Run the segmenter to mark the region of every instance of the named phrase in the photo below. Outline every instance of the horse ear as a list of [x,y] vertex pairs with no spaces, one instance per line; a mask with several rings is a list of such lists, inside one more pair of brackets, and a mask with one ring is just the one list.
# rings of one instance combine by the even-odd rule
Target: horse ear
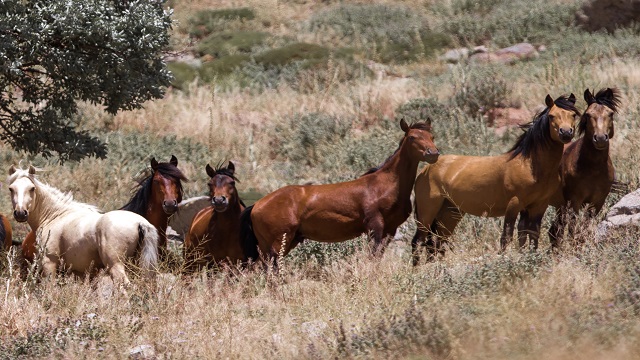
[[548,93],[545,99],[545,103],[548,108],[551,108],[554,104],[554,102],[552,98]]
[[178,163],[178,159],[173,155],[172,155],[170,160],[170,164],[171,164],[177,167]]
[[158,163],[156,159],[154,158],[156,157],[153,157],[150,162],[151,166],[154,172],[155,171],[156,171],[158,167]]
[[209,176],[213,178],[215,175],[215,171],[208,163],[206,166],[206,172]]
[[576,102],[576,97],[572,92],[568,98],[569,101],[573,104],[577,103]]
[[14,174],[17,170],[15,166],[16,165],[12,165],[9,170],[9,175],[10,175]]
[[605,98],[608,100],[612,100],[614,98],[614,94],[612,89],[611,88],[607,88],[604,93]]
[[432,119],[429,117],[428,116],[425,122],[428,126],[431,126],[432,124]]
[[586,101],[587,105],[590,105],[595,102],[595,100],[594,95],[590,92],[591,91],[587,88],[584,93],[584,100]]
[[36,168],[34,166],[30,165],[29,170],[29,174],[31,175],[35,175],[36,173]]
[[235,166],[230,160],[229,163],[227,167],[227,171],[228,170],[233,174],[235,171]]
[[400,122],[400,126],[401,128],[405,133],[409,131],[409,127],[404,118],[402,118]]

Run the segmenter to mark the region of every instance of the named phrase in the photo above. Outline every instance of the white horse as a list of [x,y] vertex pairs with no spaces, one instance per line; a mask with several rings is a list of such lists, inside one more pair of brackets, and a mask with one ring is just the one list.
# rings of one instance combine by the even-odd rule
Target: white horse
[[128,284],[129,280],[125,272],[124,260],[133,257],[141,244],[139,265],[149,276],[153,275],[158,259],[158,234],[156,228],[141,216],[131,212],[118,210],[102,213],[94,206],[74,201],[72,196],[37,180],[35,176],[36,170],[32,165],[28,171],[11,166],[7,181],[10,189],[15,221],[28,222],[32,230],[38,234],[37,244],[44,252],[41,257],[43,273],[48,276],[55,274],[61,263],[65,270],[70,270],[77,274],[84,274],[93,269],[106,268],[114,282]]

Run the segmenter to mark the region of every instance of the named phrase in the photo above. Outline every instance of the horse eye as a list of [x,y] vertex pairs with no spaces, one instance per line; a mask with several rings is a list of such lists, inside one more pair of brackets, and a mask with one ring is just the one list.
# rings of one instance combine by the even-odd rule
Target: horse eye
[[32,188],[29,190],[32,194],[35,190],[35,188]]

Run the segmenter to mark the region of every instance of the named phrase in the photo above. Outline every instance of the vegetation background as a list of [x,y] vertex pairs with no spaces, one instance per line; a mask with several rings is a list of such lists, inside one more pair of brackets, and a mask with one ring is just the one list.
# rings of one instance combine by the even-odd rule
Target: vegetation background
[[[415,120],[424,109],[433,117],[437,144],[444,153],[492,155],[507,151],[520,131],[497,131],[486,122],[491,109],[516,107],[532,115],[543,103],[544,96],[573,92],[580,98],[585,88],[619,87],[624,95],[611,148],[617,177],[635,190],[639,185],[640,29],[633,23],[617,30],[588,32],[576,22],[576,13],[588,2],[579,0],[430,0],[426,1],[176,0],[167,3],[176,10],[169,67],[175,75],[174,85],[162,100],[147,103],[144,109],[111,116],[86,103],[77,121],[81,128],[105,138],[110,150],[107,159],[92,158],[59,166],[54,160],[26,156],[0,144],[0,164],[32,163],[45,169],[40,179],[106,211],[126,204],[136,175],[148,166],[151,155],[166,162],[173,153],[190,181],[186,186],[187,197],[206,194],[205,164],[234,160],[242,192],[267,193],[287,184],[336,182],[355,178],[393,153],[401,136],[397,119]],[[171,267],[154,288],[140,280],[124,295],[105,277],[94,280],[61,277],[52,282],[20,277],[17,256],[3,253],[0,262],[0,359],[21,357],[250,358],[341,358],[345,357],[533,359],[544,358],[635,358],[640,350],[640,275],[637,228],[596,240],[596,220],[582,219],[575,239],[581,246],[568,246],[559,254],[517,252],[513,243],[506,255],[497,255],[501,219],[468,217],[461,222],[451,242],[456,246],[444,259],[412,268],[407,248],[415,226],[411,218],[401,229],[382,260],[370,259],[364,238],[333,245],[307,242],[282,261],[279,274],[228,269],[214,274],[183,278]],[[466,61],[453,65],[439,58],[448,49],[484,45],[494,50],[525,41],[545,48],[537,58],[508,65],[475,64]],[[0,212],[10,214],[10,196],[0,197]],[[20,240],[29,229],[15,222],[15,237]],[[607,208],[623,195],[611,194]]]

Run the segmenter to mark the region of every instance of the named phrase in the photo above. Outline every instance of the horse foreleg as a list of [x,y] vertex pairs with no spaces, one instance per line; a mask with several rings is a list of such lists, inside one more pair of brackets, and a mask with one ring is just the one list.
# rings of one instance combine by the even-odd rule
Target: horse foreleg
[[56,274],[58,266],[58,261],[59,261],[57,256],[47,254],[47,255],[43,256],[41,262],[42,271],[44,276],[47,277],[52,277]]
[[373,243],[371,246],[371,252],[374,257],[381,257],[383,254],[386,246],[385,241],[386,239],[384,231],[384,221],[381,215],[373,217],[369,220],[367,224],[367,228],[369,236]]
[[563,236],[564,231],[565,227],[566,207],[562,206],[558,208],[557,207],[555,217],[548,231],[548,234],[552,250],[557,249],[561,246],[560,242]]
[[524,210],[520,212],[520,216],[518,222],[518,235],[519,249],[522,250],[526,244],[527,238],[527,231],[530,225],[530,221],[528,211]]
[[513,237],[514,232],[515,228],[515,223],[518,215],[520,211],[520,202],[518,198],[514,196],[509,202],[505,213],[503,229],[500,240],[500,253],[504,253],[507,245]]

